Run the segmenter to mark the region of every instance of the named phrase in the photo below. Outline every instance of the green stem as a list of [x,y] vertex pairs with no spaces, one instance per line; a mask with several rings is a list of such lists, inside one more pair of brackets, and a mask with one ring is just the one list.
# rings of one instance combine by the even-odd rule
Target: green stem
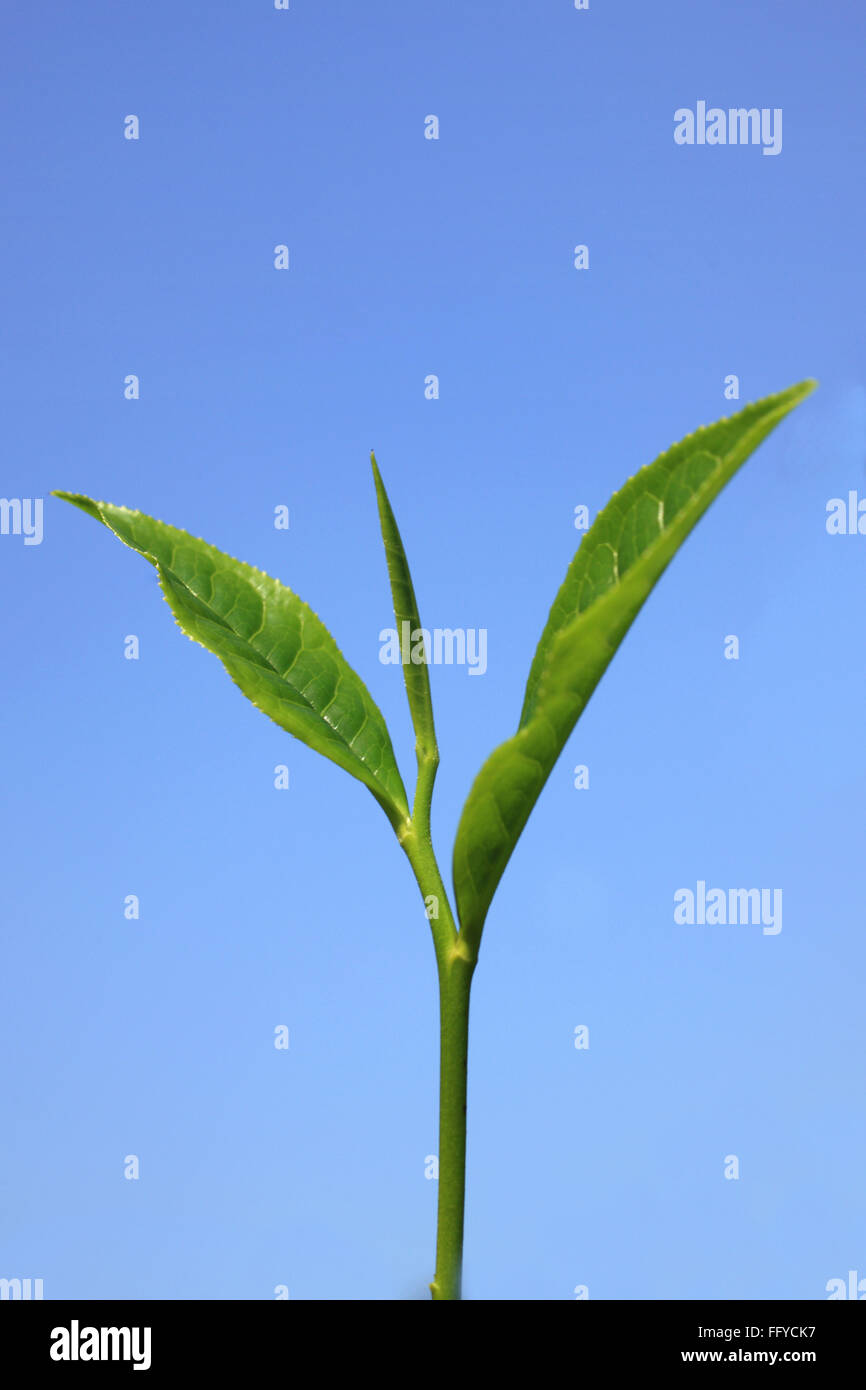
[[465,1195],[468,1031],[471,982],[477,956],[460,937],[435,856],[430,833],[429,808],[436,763],[419,758],[419,780],[413,817],[406,825],[400,838],[425,901],[435,900],[435,911],[429,915],[438,969],[440,1016],[439,1178],[436,1269],[430,1288],[434,1301],[461,1299],[461,1288]]
[[456,948],[439,976],[441,1041],[440,1049],[439,1180],[436,1269],[430,1286],[433,1300],[459,1300],[461,1295],[462,1260],[464,1227],[466,1148],[468,1033],[471,982],[475,963],[466,959]]

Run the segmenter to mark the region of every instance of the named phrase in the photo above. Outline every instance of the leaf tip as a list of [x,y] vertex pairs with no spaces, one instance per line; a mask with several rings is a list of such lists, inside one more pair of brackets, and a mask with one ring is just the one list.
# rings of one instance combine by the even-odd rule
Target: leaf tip
[[63,490],[52,490],[50,495],[66,501],[104,524],[104,519],[101,513],[99,504],[87,496]]
[[817,378],[807,378],[793,386],[790,390],[791,394],[796,396],[798,400],[803,399],[812,393],[819,385]]
[[753,403],[758,410],[762,407],[771,408],[771,414],[774,424],[778,422],[792,411],[818,387],[819,383],[816,378],[808,378],[791,386],[774,397],[769,397],[764,400]]

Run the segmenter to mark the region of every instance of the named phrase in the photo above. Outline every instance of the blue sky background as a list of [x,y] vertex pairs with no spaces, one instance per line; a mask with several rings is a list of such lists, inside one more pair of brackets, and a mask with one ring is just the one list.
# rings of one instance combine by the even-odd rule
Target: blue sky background
[[[399,668],[378,663],[378,632],[393,621],[367,456],[374,446],[403,532],[426,625],[488,628],[487,675],[442,666],[431,673],[442,757],[433,825],[444,868],[466,790],[483,757],[515,728],[532,651],[576,542],[574,505],[592,508],[672,441],[732,410],[723,378],[739,375],[741,404],[813,375],[822,386],[757,453],[703,520],[663,578],[573,735],[507,871],[488,921],[473,993],[465,1292],[468,1299],[626,1298],[824,1298],[827,1280],[866,1270],[863,1089],[864,537],[826,534],[826,501],[865,487],[862,7],[851,3],[603,4],[349,2],[87,4],[51,2],[7,13],[3,48],[2,495],[46,498],[43,544],[2,535],[4,923],[0,1007],[0,1277],[43,1277],[46,1298],[267,1298],[423,1299],[432,1270],[436,1189],[423,1170],[436,1145],[437,1022],[433,950],[416,887],[383,815],[362,786],[285,735],[245,702],[214,658],[177,633],[149,567],[49,491],[75,489],[151,512],[282,578],[321,614],[389,719],[405,779],[413,779],[412,737]],[[673,111],[697,104],[783,108],[783,152],[674,145]],[[702,879],[712,886],[782,887],[783,931],[674,924],[673,893]],[[590,766],[590,790],[573,789],[574,764]],[[572,268],[575,244],[590,246],[590,270]],[[141,896],[140,921],[124,920],[126,894]],[[124,400],[126,374],[140,375],[141,400]],[[275,764],[289,764],[290,790],[273,789]],[[739,635],[740,661],[723,659],[725,635]],[[291,269],[273,269],[276,244],[290,246]],[[590,1050],[574,1050],[575,1025],[590,1026]],[[125,1155],[140,1156],[140,1180],[123,1178]],[[140,116],[140,140],[122,138],[127,114]],[[277,1024],[290,1027],[290,1051],[273,1049]],[[272,527],[279,503],[291,508],[289,532]],[[140,637],[140,661],[122,657],[129,633]],[[440,117],[440,140],[424,140],[426,115]],[[739,1156],[740,1180],[723,1178],[727,1154]],[[440,376],[440,399],[424,399],[427,374]]]

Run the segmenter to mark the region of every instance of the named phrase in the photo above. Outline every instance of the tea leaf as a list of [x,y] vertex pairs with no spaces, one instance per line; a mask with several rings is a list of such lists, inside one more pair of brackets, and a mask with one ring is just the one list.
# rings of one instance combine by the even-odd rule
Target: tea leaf
[[677,550],[726,483],[781,419],[812,391],[816,383],[807,381],[751,405],[735,415],[687,436],[634,476],[609,501],[583,539],[555,599],[531,666],[517,734],[494,750],[480,770],[463,808],[454,849],[453,874],[462,938],[476,951],[490,902],[529,815],[576,722],[641,607]]
[[75,505],[99,521],[156,567],[161,588],[181,630],[219,658],[234,681],[248,699],[282,728],[350,773],[369,788],[398,832],[404,827],[410,812],[385,720],[361,679],[348,664],[320,619],[292,590],[257,569],[236,560],[203,541],[136,511],[59,490],[53,494]]
[[[404,633],[408,634],[411,646],[421,650],[421,642],[415,643],[411,635],[421,630],[418,607],[407,559],[399,531],[374,454],[370,453],[376,489],[381,530],[385,549],[399,642],[403,651]],[[417,663],[404,660],[403,670],[409,706],[416,737],[416,751],[419,761],[438,758],[428,667],[426,659]]]

